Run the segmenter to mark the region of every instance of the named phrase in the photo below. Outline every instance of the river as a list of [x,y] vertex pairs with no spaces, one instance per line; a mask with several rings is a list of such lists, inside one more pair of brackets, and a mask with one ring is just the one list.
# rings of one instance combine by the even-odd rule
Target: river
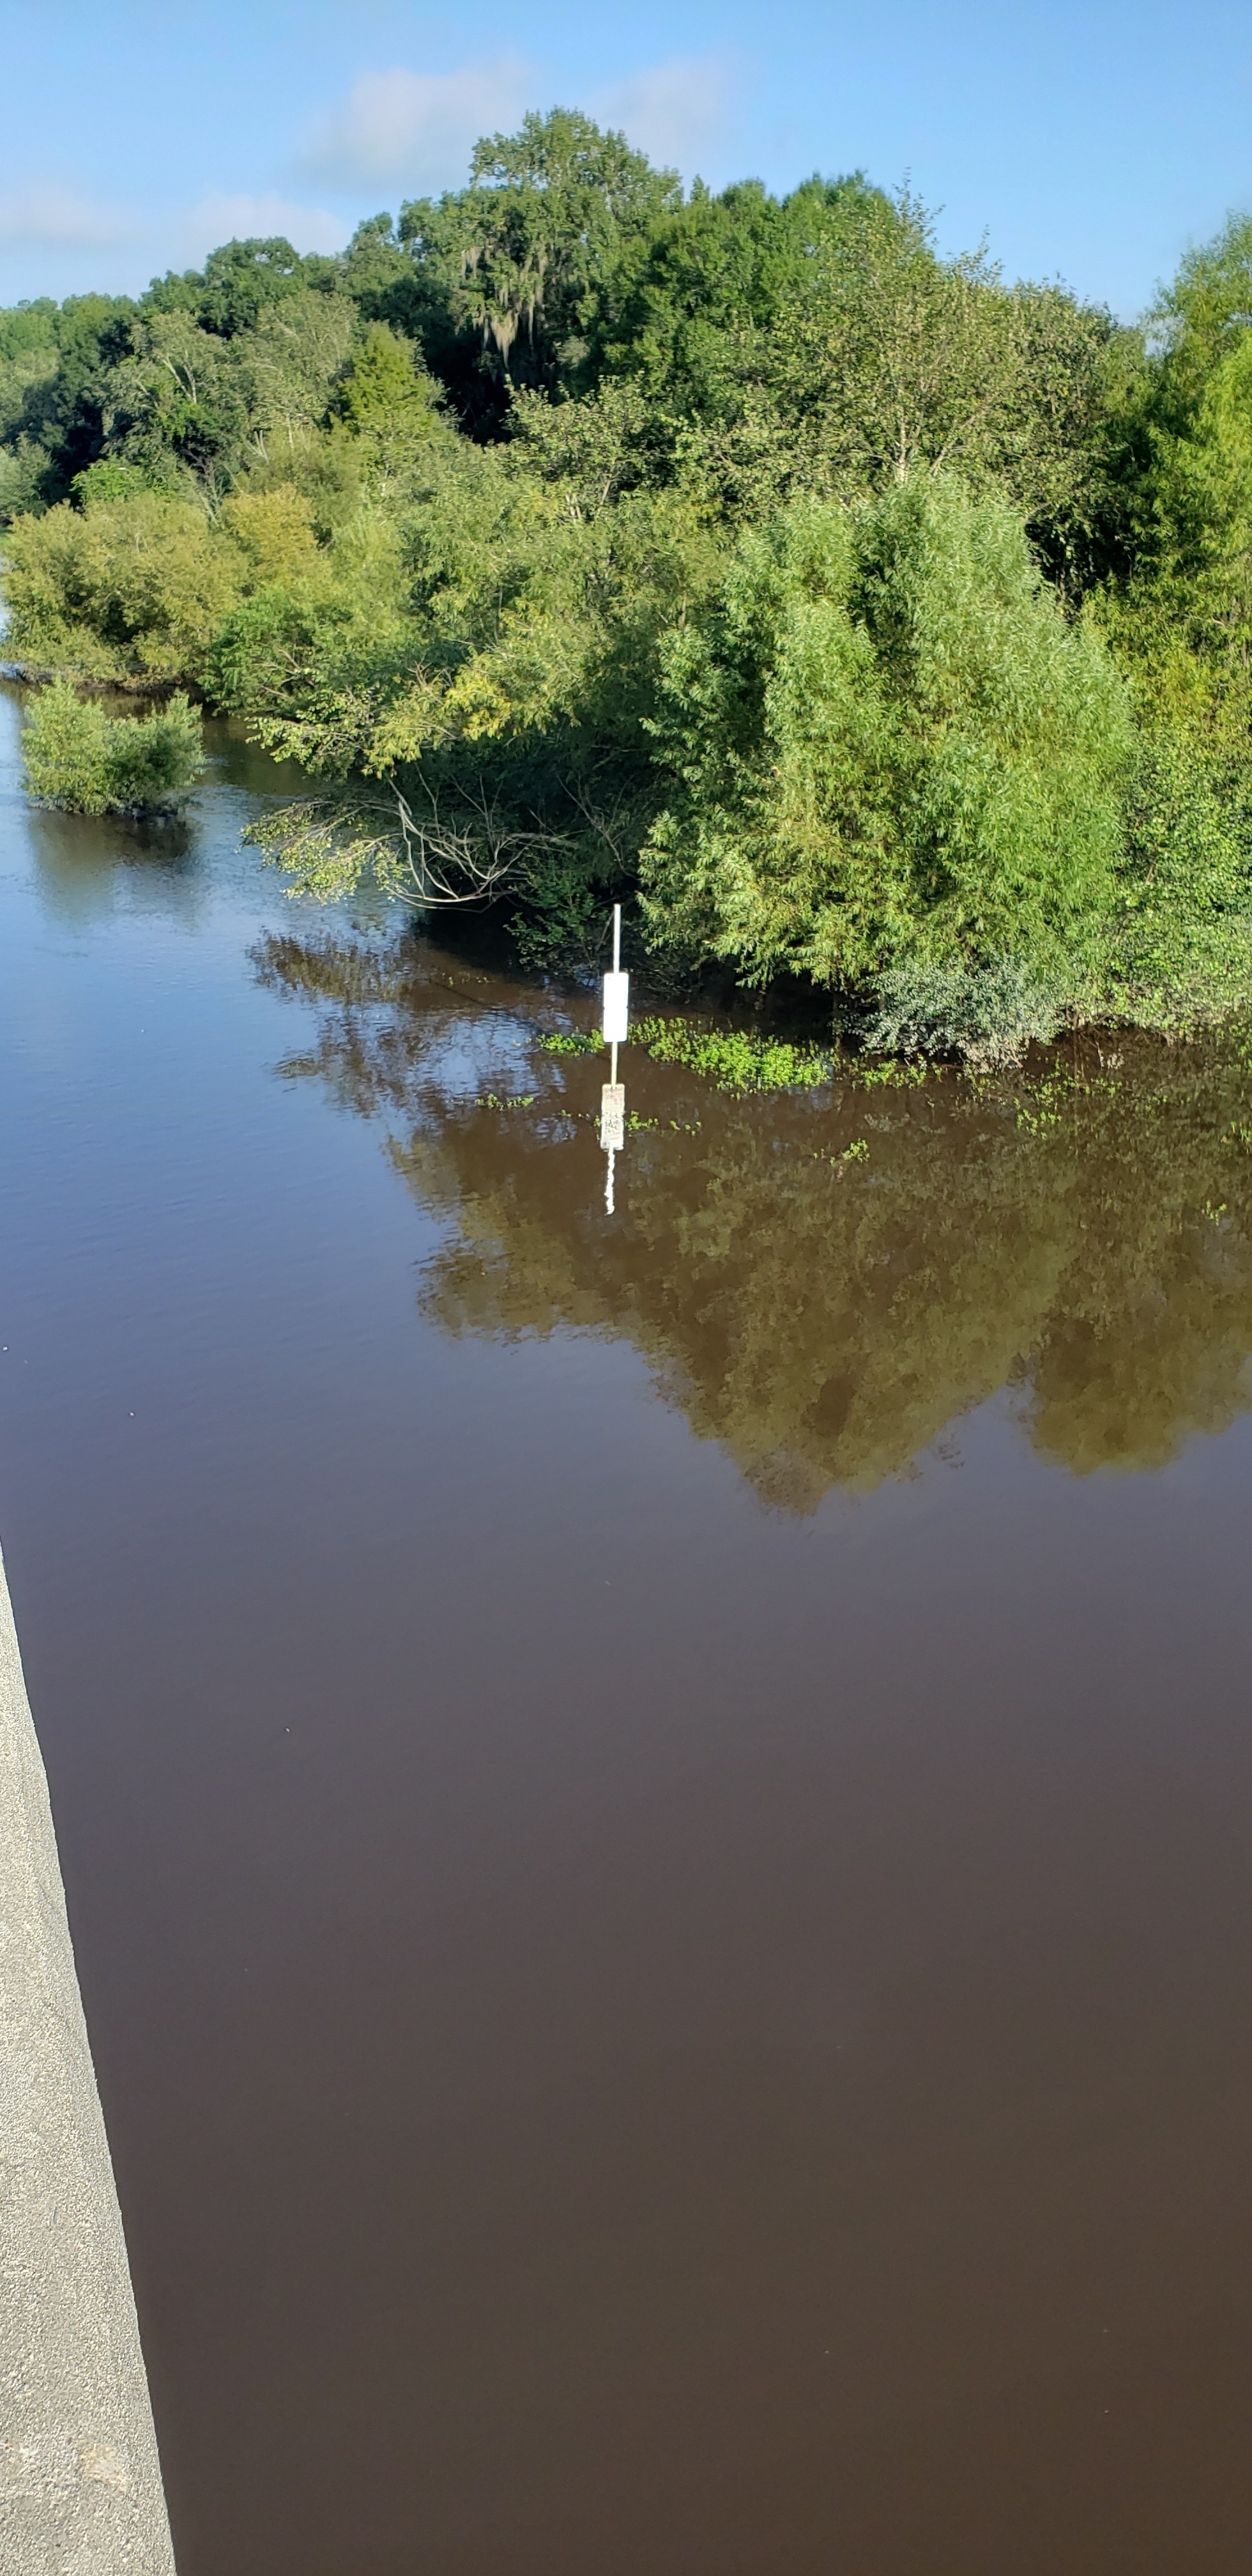
[[1252,1078],[1240,1046],[1084,1045],[1033,1082],[957,1080],[740,1099],[630,1048],[612,1215],[595,1121],[603,1063],[538,1045],[592,1009],[503,972],[472,939],[422,941],[391,918],[291,904],[238,834],[277,776],[222,727],[189,822],[146,832],[29,811],[6,691],[0,817],[0,1527],[53,1794],[78,1958],[126,2219],[181,2576],[1080,2576],[1244,2576],[1252,2516],[1252,1584]]

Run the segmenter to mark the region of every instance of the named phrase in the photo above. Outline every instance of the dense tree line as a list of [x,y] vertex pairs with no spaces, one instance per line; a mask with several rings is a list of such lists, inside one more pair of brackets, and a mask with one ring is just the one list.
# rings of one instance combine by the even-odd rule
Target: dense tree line
[[716,962],[746,982],[795,977],[834,994],[839,1016],[883,1044],[950,1046],[991,1023],[1019,1036],[1098,1016],[1176,1025],[1225,1009],[1251,987],[1252,222],[1234,219],[1133,331],[1053,285],[1008,285],[986,256],[940,257],[923,207],[852,176],[775,198],[755,183],[689,193],[614,135],[562,110],[477,147],[468,187],[365,223],[340,258],[299,257],[285,241],[234,242],[135,301],[89,296],[0,313],[0,495],[12,651],[33,668],[196,688],[306,766],[314,791],[271,823],[272,846],[315,889],[343,886],[365,865],[421,901],[507,889],[534,958],[589,957],[613,893],[630,898],[636,938],[677,974]]

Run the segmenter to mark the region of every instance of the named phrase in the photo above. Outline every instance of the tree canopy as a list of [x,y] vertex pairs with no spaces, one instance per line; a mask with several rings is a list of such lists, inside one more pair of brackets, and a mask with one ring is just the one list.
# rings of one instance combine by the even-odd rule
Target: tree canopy
[[612,894],[662,972],[798,979],[883,1042],[962,1045],[981,1022],[1026,1033],[1101,1013],[1166,1022],[1228,1008],[1247,986],[1252,835],[1252,218],[1232,217],[1131,330],[1051,281],[1007,282],[985,249],[945,256],[924,206],[855,172],[773,195],[756,181],[691,189],[576,111],[559,109],[476,146],[465,186],[370,218],[338,257],[303,257],[281,238],[232,242],[133,299],[38,300],[0,313],[0,498],[12,651],[35,670],[188,683],[307,767],[311,793],[272,824],[273,854],[324,892],[371,866],[416,901],[507,892],[528,955],[571,963],[592,953]]

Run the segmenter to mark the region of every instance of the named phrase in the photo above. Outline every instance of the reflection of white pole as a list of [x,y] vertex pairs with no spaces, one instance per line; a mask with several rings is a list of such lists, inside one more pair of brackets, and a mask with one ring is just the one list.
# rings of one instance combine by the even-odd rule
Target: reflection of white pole
[[[607,1149],[606,1208],[608,1213],[614,1213],[614,1185],[615,1143],[609,1142]],[[621,1110],[618,1114],[611,1115],[602,1121],[610,1138],[616,1137],[620,1130],[624,1133],[624,1095]],[[611,1092],[615,1094],[617,1090],[617,1066],[618,1044],[614,1040],[611,1046]]]

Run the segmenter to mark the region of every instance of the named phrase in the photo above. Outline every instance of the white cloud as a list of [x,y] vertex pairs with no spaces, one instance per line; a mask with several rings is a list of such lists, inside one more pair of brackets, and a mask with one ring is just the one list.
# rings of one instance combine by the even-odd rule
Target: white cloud
[[534,99],[535,74],[519,56],[505,54],[455,73],[421,74],[400,68],[359,78],[342,109],[326,119],[313,134],[300,162],[303,170],[324,185],[352,191],[373,185],[402,185],[417,192],[462,184],[467,177],[470,149],[480,136],[515,126]]
[[714,53],[666,61],[592,93],[587,109],[600,123],[624,130],[632,143],[660,165],[676,166],[688,176],[696,169],[700,154],[715,148],[723,138],[735,86],[733,67],[724,55]]
[[0,244],[6,247],[35,246],[68,249],[114,246],[134,239],[138,228],[133,216],[122,207],[87,200],[69,188],[55,184],[37,183],[0,193]]
[[161,231],[168,262],[200,265],[207,252],[231,239],[284,237],[301,253],[336,251],[343,247],[346,231],[343,218],[272,192],[257,194],[210,191]]

